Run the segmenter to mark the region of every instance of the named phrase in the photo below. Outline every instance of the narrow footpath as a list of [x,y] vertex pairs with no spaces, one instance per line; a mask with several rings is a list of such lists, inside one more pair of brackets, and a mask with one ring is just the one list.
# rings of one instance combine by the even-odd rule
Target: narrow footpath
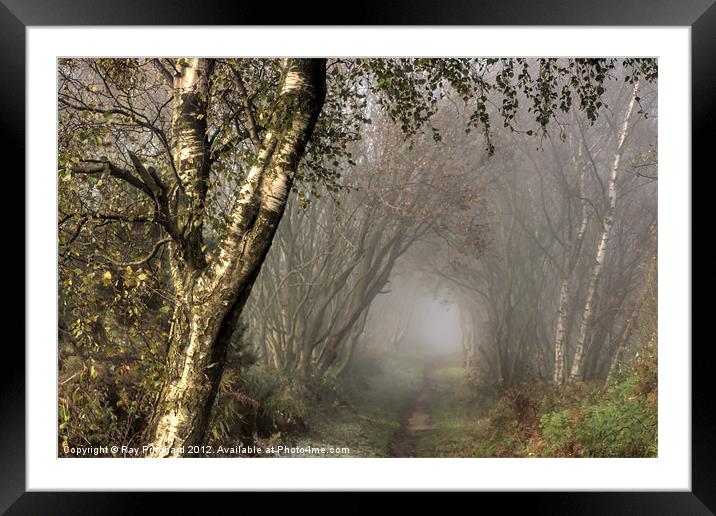
[[430,430],[430,416],[428,408],[430,400],[435,389],[435,372],[438,366],[434,361],[425,364],[423,385],[418,391],[413,401],[409,403],[401,421],[401,425],[391,440],[389,447],[391,457],[402,458],[415,457],[416,446],[420,433]]

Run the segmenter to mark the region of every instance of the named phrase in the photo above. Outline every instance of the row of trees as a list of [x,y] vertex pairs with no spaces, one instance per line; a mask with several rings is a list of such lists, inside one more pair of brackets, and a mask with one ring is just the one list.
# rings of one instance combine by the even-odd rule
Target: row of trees
[[[325,199],[314,199],[308,208],[290,207],[259,280],[249,310],[249,324],[268,364],[287,369],[300,368],[304,374],[341,374],[360,342],[397,348],[411,324],[412,304],[375,303],[377,295],[391,292],[390,282],[413,288],[436,291],[448,288],[460,310],[465,366],[477,369],[502,387],[541,377],[559,383],[611,378],[631,344],[649,284],[655,281],[656,231],[656,93],[652,86],[616,82],[604,96],[610,106],[593,125],[571,112],[541,142],[517,132],[498,133],[493,137],[500,147],[493,159],[461,129],[442,127],[443,142],[422,139],[408,146],[399,133],[387,139],[391,126],[387,121],[372,130],[354,150],[359,163],[345,178],[347,190]],[[447,101],[434,116],[436,124],[457,114]]]
[[492,381],[505,386],[537,378],[550,379],[556,384],[604,378],[612,377],[630,342],[643,305],[646,285],[655,281],[657,200],[656,191],[656,92],[652,85],[622,83],[613,85],[606,94],[609,106],[592,125],[573,115],[566,118],[537,145],[534,140],[512,133],[499,157],[482,170],[493,177],[487,197],[489,247],[478,255],[451,232],[442,256],[430,265],[456,292],[462,316],[466,365],[477,364]]
[[[343,177],[342,189],[324,197],[290,203],[245,314],[252,341],[260,344],[260,353],[267,364],[290,370],[299,370],[305,375],[327,375],[335,377],[345,370],[364,331],[371,307],[378,296],[390,291],[396,263],[417,244],[433,239],[446,219],[453,218],[476,202],[480,192],[474,187],[475,167],[488,156],[481,142],[463,138],[459,145],[446,145],[425,134],[406,143],[403,133],[388,119],[374,112],[372,127],[352,149],[357,164]],[[402,325],[394,327],[391,339],[395,346],[405,332],[406,317]],[[446,140],[454,138],[464,129],[445,127],[441,132]],[[395,312],[386,315],[395,320]]]

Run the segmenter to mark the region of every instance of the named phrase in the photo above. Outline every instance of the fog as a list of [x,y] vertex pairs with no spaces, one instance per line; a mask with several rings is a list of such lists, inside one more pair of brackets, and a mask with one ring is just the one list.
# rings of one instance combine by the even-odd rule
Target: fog
[[399,277],[388,283],[389,290],[382,294],[372,303],[365,329],[364,334],[374,341],[390,342],[392,347],[399,352],[428,358],[443,355],[459,355],[462,348],[463,335],[460,326],[459,308],[452,294],[446,290],[431,291],[430,286],[418,282],[412,283]]
[[378,115],[353,151],[357,164],[343,174],[343,187],[326,195],[308,195],[305,203],[291,202],[247,307],[247,323],[267,362],[290,369],[303,362],[340,375],[355,357],[370,353],[412,353],[417,356],[460,355],[463,364],[490,382],[505,386],[536,379],[605,378],[633,343],[631,321],[639,309],[640,292],[651,274],[656,248],[656,135],[657,109],[655,85],[644,86],[638,107],[628,83],[613,81],[604,95],[610,106],[593,124],[571,111],[541,136],[496,128],[492,137],[496,151],[490,155],[482,141],[461,129],[464,111],[446,100],[434,117],[443,137],[438,142],[426,134],[407,141],[391,121]]
[[459,324],[459,312],[455,303],[442,301],[426,296],[418,300],[413,316],[414,321],[406,335],[406,346],[412,347],[427,354],[448,354],[460,352],[462,336]]

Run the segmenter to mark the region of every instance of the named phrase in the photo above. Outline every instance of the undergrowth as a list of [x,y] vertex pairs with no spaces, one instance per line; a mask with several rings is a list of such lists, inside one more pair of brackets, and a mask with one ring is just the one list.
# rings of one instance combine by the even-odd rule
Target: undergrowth
[[624,369],[607,385],[574,384],[558,390],[543,384],[507,391],[497,398],[487,416],[478,437],[477,456],[506,457],[657,457],[657,363],[655,353],[643,352],[630,367]]

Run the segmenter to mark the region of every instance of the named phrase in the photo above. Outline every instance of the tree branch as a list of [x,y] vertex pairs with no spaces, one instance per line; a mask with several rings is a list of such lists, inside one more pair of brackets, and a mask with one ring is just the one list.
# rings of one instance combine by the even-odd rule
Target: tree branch
[[114,265],[118,267],[137,266],[143,265],[151,260],[156,254],[161,247],[166,244],[172,242],[172,238],[164,238],[155,243],[148,255],[141,259],[135,261],[127,262],[118,262],[106,256],[100,255],[96,255],[110,262]]
[[154,198],[159,202],[159,198],[162,194],[166,194],[166,187],[151,166],[148,170],[133,152],[128,151],[131,160],[137,172],[150,190]]
[[154,58],[152,61],[156,68],[164,77],[167,81],[170,86],[173,85],[173,76],[164,66],[158,58]]
[[257,151],[261,149],[261,141],[259,136],[258,127],[255,117],[254,111],[246,89],[240,73],[236,70],[232,69],[237,82],[237,87],[242,103],[243,107],[246,112],[247,118],[247,127],[252,141]]
[[139,216],[141,217],[130,217],[125,215],[119,214],[97,213],[88,213],[84,215],[89,219],[96,220],[101,220],[123,222],[131,223],[135,224],[148,223],[153,223],[158,221],[153,217]]
[[152,190],[141,180],[135,177],[129,170],[119,167],[107,160],[98,160],[89,159],[82,160],[81,164],[76,165],[72,170],[73,173],[91,175],[100,174],[108,171],[111,176],[122,180],[147,194],[148,196],[153,197]]

